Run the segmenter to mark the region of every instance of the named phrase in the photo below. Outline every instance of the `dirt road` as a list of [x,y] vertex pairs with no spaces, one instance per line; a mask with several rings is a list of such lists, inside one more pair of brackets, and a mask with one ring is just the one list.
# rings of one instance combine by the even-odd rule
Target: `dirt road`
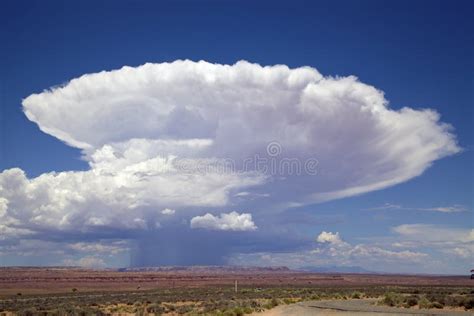
[[474,315],[474,312],[438,310],[430,309],[423,310],[413,309],[395,308],[391,307],[374,305],[375,300],[371,299],[359,299],[355,300],[345,300],[311,301],[288,305],[279,306],[271,310],[254,314],[256,316],[290,316],[294,315],[303,316],[321,316],[325,315],[332,316],[355,315],[360,316],[371,315],[384,315],[388,316],[401,315],[446,315],[450,316],[463,315]]

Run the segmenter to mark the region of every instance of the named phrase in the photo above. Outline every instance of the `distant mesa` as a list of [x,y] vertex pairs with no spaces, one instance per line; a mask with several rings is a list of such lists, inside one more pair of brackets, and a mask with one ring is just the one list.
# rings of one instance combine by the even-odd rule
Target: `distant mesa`
[[371,271],[370,271],[358,266],[327,266],[323,267],[305,266],[307,267],[302,267],[296,270],[307,272],[322,273],[349,273],[372,274],[375,272]]
[[257,272],[286,272],[291,270],[288,267],[282,266],[262,267],[252,266],[159,266],[155,267],[133,267],[116,269],[121,272],[151,272],[155,271],[168,272],[196,272],[203,273],[201,272],[216,273],[239,273],[246,272],[250,273]]

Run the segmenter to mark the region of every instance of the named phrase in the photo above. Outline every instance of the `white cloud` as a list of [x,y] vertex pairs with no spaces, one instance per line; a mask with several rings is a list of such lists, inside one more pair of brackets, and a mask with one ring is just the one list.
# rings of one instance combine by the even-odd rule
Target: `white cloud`
[[345,260],[363,259],[366,261],[390,261],[397,260],[414,262],[419,261],[427,257],[427,254],[407,250],[401,251],[395,251],[378,247],[380,246],[363,244],[352,245],[342,240],[338,232],[335,233],[322,231],[315,240],[319,243],[328,245],[322,248],[320,247],[312,251],[322,255],[326,255],[335,258]]
[[459,205],[454,205],[452,206],[446,206],[427,208],[421,208],[416,210],[419,210],[436,211],[436,212],[449,213],[463,212],[467,211],[466,207]]
[[457,247],[450,249],[446,249],[445,252],[449,253],[447,254],[452,254],[459,257],[466,259],[474,259],[474,247],[472,244],[465,247]]
[[396,204],[387,203],[382,206],[370,208],[369,210],[400,210],[423,211],[431,211],[445,213],[451,213],[466,212],[467,210],[466,206],[458,205],[445,206],[431,207],[420,208],[418,207],[404,207],[400,205]]
[[369,246],[361,244],[355,246],[350,250],[349,255],[360,258],[364,258],[364,260],[373,261],[390,261],[413,262],[421,262],[429,257],[424,253],[407,250],[399,251],[395,251],[384,249],[380,247],[374,246]]
[[470,229],[456,228],[444,226],[428,224],[403,224],[405,225],[400,225],[393,228],[393,231],[397,233],[402,236],[406,237],[414,241],[423,242],[474,242],[474,229]]
[[457,228],[453,227],[428,224],[404,224],[393,228],[393,231],[396,232],[401,240],[399,244],[404,245],[408,245],[412,248],[429,247],[438,251],[459,257],[461,259],[465,259],[470,260],[474,259],[474,229]]
[[[179,210],[175,217],[185,218],[187,210],[239,207],[238,203],[253,203],[250,207],[256,210],[272,210],[281,206],[302,205],[350,196],[381,189],[406,181],[421,174],[436,160],[460,152],[450,126],[441,122],[438,114],[434,110],[390,109],[382,91],[361,82],[355,77],[323,77],[315,68],[305,67],[291,69],[283,65],[265,67],[243,61],[230,66],[204,62],[176,61],[171,63],[153,64],[83,75],[62,86],[28,96],[23,101],[24,114],[43,131],[82,151],[84,160],[89,164],[89,170],[46,173],[30,179],[21,169],[13,168],[0,172],[0,193],[1,239],[19,238],[23,235],[43,232],[91,234],[115,229],[120,231],[156,229],[161,210],[166,208]],[[268,157],[267,145],[275,140],[281,148],[279,158],[293,158],[302,163],[316,157],[320,171],[316,174],[272,174],[251,166],[242,167],[248,157]],[[206,214],[202,217],[216,227],[229,220],[230,229],[255,230],[250,214],[231,215],[227,220]],[[223,161],[232,161],[238,172],[221,168]]]
[[110,242],[106,243],[102,242],[94,242],[90,243],[86,242],[80,242],[68,244],[66,248],[73,250],[77,252],[81,252],[97,254],[97,253],[113,255],[123,252],[128,251],[129,247],[127,243],[123,241],[117,241],[115,242]]
[[78,259],[64,259],[62,263],[67,266],[77,266],[87,268],[102,268],[106,266],[106,265],[105,261],[101,258],[94,256],[88,256]]
[[53,256],[58,254],[62,255],[64,254],[90,256],[99,254],[102,255],[113,256],[130,250],[130,246],[128,242],[123,240],[111,240],[107,239],[90,242],[70,242],[41,240],[27,238],[18,240],[14,242],[2,244],[0,248],[3,253],[11,255],[28,256],[34,256],[38,257],[43,256]]
[[229,213],[221,213],[220,216],[215,216],[209,213],[202,216],[197,216],[192,218],[190,224],[192,228],[200,228],[212,230],[237,231],[250,231],[258,229],[252,219],[252,215],[248,213],[244,213],[240,214],[234,211]]
[[272,253],[238,254],[231,259],[234,264],[245,264],[286,266],[294,268],[313,266],[351,266],[358,265],[376,271],[387,271],[388,267],[397,267],[404,266],[409,269],[413,268],[412,264],[421,264],[430,257],[426,253],[408,250],[397,251],[380,247],[372,244],[359,244],[353,245],[342,240],[338,232],[334,233],[324,231],[316,237],[317,247],[312,249],[298,252]]
[[322,231],[316,238],[317,242],[322,243],[327,243],[338,244],[342,243],[342,241],[340,237],[338,232],[335,233]]
[[161,214],[166,215],[171,215],[175,214],[176,211],[174,209],[166,208],[162,210],[161,213]]
[[[197,206],[222,206],[227,204],[229,191],[239,187],[252,185],[260,182],[263,178],[259,176],[214,173],[198,174],[183,174],[178,172],[170,159],[161,158],[149,163],[144,174],[139,172],[140,166],[130,165],[123,170],[103,169],[93,169],[89,171],[77,172],[48,173],[34,179],[29,180],[21,169],[9,169],[0,174],[0,195],[9,202],[0,228],[7,234],[14,235],[39,230],[78,231],[82,232],[101,231],[105,227],[133,230],[144,229],[155,225],[157,215],[151,206],[173,205],[182,207]],[[160,171],[163,166],[172,171]]]
[[[313,185],[299,187],[298,200],[309,202],[329,200],[376,190],[402,182],[419,175],[436,160],[459,151],[449,126],[439,122],[439,115],[432,110],[414,110],[406,107],[398,111],[391,110],[381,91],[358,81],[356,77],[323,77],[317,70],[307,67],[292,69],[282,65],[266,67],[242,61],[232,66],[190,61],[177,61],[172,63],[148,64],[136,68],[126,67],[119,70],[85,75],[70,82],[62,87],[29,96],[23,102],[25,114],[43,130],[73,146],[83,149],[92,165],[111,164],[124,166],[120,154],[125,151],[136,160],[143,161],[153,158],[157,152],[167,154],[179,152],[178,156],[230,158],[239,161],[257,154],[263,154],[268,143],[277,139],[285,153],[300,159],[315,155],[324,172],[307,180]],[[201,143],[190,146],[190,140]]]

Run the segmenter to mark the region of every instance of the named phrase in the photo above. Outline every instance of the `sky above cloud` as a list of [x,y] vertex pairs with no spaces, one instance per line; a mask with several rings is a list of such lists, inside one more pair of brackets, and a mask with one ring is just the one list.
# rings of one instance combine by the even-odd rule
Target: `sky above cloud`
[[[91,267],[110,267],[171,264],[231,264],[286,265],[293,268],[313,266],[359,266],[372,271],[463,273],[469,269],[473,259],[472,96],[469,91],[472,50],[464,31],[473,23],[449,3],[437,6],[395,4],[390,9],[370,1],[357,4],[297,5],[291,8],[280,3],[212,4],[215,9],[191,3],[186,13],[173,3],[127,5],[118,1],[113,9],[86,1],[79,7],[54,5],[53,1],[46,4],[16,4],[1,13],[5,26],[0,33],[8,48],[1,59],[3,91],[0,118],[0,265],[77,265]],[[402,16],[406,27],[399,28]]]

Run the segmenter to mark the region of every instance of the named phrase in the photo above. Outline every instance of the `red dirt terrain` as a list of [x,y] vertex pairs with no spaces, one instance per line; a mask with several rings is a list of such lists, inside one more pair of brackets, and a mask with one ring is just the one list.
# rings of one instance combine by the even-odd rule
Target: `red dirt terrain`
[[343,287],[366,286],[465,286],[469,287],[474,285],[474,281],[467,276],[394,275],[370,274],[327,274],[292,271],[285,268],[233,268],[211,267],[173,268],[148,268],[115,270],[111,269],[97,270],[91,269],[54,267],[46,268],[7,267],[9,268],[0,268],[0,297],[10,296],[18,293],[27,294],[70,293],[74,288],[82,292],[144,290],[162,288],[232,286],[237,279],[239,286],[286,287]]

